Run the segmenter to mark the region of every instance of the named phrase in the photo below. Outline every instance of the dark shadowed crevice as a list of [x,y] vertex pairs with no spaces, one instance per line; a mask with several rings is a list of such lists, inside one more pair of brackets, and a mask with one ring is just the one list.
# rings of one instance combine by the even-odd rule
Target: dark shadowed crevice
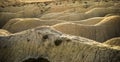
[[62,40],[60,39],[58,39],[54,41],[55,45],[58,46],[62,43]]
[[42,41],[44,42],[50,37],[48,35],[44,35],[42,38]]
[[44,39],[48,39],[49,38],[48,35],[44,35],[43,38]]
[[51,62],[47,59],[42,57],[37,57],[39,58],[29,58],[22,61],[23,62]]
[[6,45],[2,48],[7,48],[7,45]]
[[31,39],[27,38],[27,42],[31,41],[29,40]]
[[71,42],[71,40],[69,39],[65,40],[68,42]]

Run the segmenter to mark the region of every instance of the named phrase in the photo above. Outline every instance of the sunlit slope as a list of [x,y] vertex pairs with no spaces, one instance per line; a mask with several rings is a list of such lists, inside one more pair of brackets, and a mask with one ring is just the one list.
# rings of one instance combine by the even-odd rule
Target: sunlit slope
[[[120,62],[119,58],[120,56],[120,47],[114,46],[110,46],[106,44],[99,43],[95,41],[81,37],[67,35],[57,31],[55,29],[48,27],[40,27],[32,29],[17,33],[9,35],[10,36],[0,36],[0,48],[0,58],[2,62]],[[44,61],[42,60],[43,58],[44,60]]]
[[22,3],[26,3],[39,2],[50,2],[54,0],[0,0],[0,6],[6,6],[13,5],[17,5]]
[[21,2],[44,2],[51,1],[55,1],[53,0],[18,0]]

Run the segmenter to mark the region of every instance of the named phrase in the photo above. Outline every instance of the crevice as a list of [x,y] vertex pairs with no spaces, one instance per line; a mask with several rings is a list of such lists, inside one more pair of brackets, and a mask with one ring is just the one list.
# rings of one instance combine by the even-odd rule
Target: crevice
[[58,46],[62,43],[62,40],[60,39],[58,39],[54,41],[55,45]]
[[30,40],[31,39],[27,38],[27,42],[30,42]]
[[44,35],[43,38],[44,39],[48,39],[50,37],[48,35]]
[[42,57],[37,57],[39,58],[29,58],[22,61],[23,62],[51,62],[47,59]]

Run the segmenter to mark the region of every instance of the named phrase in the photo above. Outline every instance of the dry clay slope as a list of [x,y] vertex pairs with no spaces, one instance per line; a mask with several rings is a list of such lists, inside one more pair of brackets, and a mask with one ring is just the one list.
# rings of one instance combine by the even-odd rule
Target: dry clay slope
[[120,37],[118,37],[110,39],[103,43],[111,45],[120,46]]
[[86,25],[71,23],[62,23],[54,25],[52,27],[59,31],[60,31],[67,34],[75,35],[84,37],[94,40],[101,42],[103,42],[114,37],[119,37],[120,35],[120,27],[119,29],[120,25],[120,16],[110,16],[112,17],[108,17],[104,19],[98,23],[94,25]]
[[3,29],[0,29],[0,36],[6,36],[12,34],[8,31]]
[[120,47],[114,46],[115,47],[111,47],[105,44],[103,44],[96,42],[95,41],[80,37],[66,35],[61,33],[57,31],[52,28],[48,27],[40,27],[32,29],[29,30],[14,34],[7,36],[0,36],[0,58],[1,62],[29,62],[31,61],[36,62],[40,61],[38,62],[120,62]]
[[19,32],[25,30],[37,27],[38,26],[47,26],[45,25],[49,26],[59,23],[65,22],[66,21],[52,20],[42,20],[38,18],[16,18],[15,19],[11,19],[11,20],[7,22],[9,23],[6,23],[3,27],[3,29],[5,29],[13,33]]

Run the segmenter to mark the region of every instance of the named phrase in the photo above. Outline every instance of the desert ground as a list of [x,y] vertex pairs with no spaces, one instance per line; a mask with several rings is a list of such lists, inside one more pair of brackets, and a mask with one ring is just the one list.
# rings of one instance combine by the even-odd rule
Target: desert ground
[[26,0],[0,0],[0,62],[120,62],[120,0],[35,0],[28,1]]

